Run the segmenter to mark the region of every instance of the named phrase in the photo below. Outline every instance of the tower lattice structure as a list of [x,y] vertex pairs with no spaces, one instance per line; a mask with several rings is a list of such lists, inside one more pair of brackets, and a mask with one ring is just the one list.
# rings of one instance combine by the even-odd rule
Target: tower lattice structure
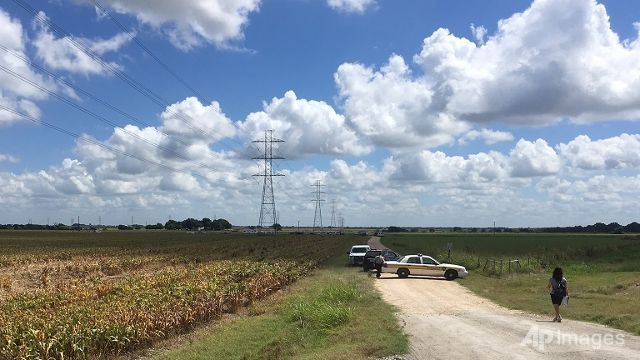
[[321,198],[324,193],[321,188],[327,185],[322,185],[320,180],[317,180],[312,186],[316,188],[313,192],[316,198],[310,201],[315,202],[315,207],[313,227],[313,231],[316,231],[317,229],[322,230],[323,228],[321,202],[326,201]]
[[337,200],[333,199],[331,201],[331,213],[330,226],[328,226],[332,229],[335,229],[337,224],[336,221],[336,215],[335,211],[336,201]]
[[278,219],[273,188],[273,176],[285,176],[282,174],[273,172],[273,160],[285,159],[280,156],[274,156],[274,143],[282,143],[284,140],[273,138],[273,130],[264,130],[264,139],[256,139],[252,143],[259,143],[263,148],[263,153],[261,156],[253,157],[253,159],[263,160],[264,163],[262,172],[252,175],[254,176],[263,177],[263,185],[261,207],[258,225],[260,231],[264,230],[265,226],[272,228],[275,232],[275,225]]

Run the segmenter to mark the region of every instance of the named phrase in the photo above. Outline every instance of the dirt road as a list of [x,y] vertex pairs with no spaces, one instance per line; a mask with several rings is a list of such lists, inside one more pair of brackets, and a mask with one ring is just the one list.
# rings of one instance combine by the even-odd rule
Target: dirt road
[[[640,359],[640,337],[631,335],[625,332],[600,325],[564,319],[562,323],[549,322],[550,318],[507,309],[476,295],[454,281],[423,278],[400,279],[394,274],[385,274],[374,283],[386,301],[396,306],[399,311],[398,316],[410,338],[410,352],[407,359],[602,359]],[[379,239],[374,237],[370,241],[370,246],[380,248]]]

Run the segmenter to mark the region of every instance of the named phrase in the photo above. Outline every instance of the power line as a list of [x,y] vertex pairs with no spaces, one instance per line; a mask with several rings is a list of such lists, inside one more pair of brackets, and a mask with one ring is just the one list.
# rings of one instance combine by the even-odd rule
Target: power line
[[196,90],[191,86],[180,76],[165,63],[140,40],[136,36],[132,35],[130,31],[120,22],[99,2],[96,0],[92,0],[92,3],[106,16],[121,29],[126,33],[129,34],[129,39],[133,41],[142,49],[162,67],[166,71],[170,74],[178,81],[190,91],[200,98],[203,99],[205,98]]
[[[82,94],[94,101],[123,116],[131,120],[141,126],[155,128],[160,133],[170,138],[170,135],[160,130],[154,126],[138,118],[119,108],[83,89],[76,85],[74,85],[60,76],[31,61],[30,59],[13,50],[8,48],[0,43],[0,49],[23,61],[24,63],[53,78],[59,83],[74,91]],[[176,140],[186,146],[190,144],[184,143],[180,138],[175,137]]]
[[[154,128],[159,133],[171,139],[174,139],[185,147],[192,146],[176,136],[171,135],[123,110],[80,87],[71,83],[60,76],[31,61],[29,58],[1,44],[0,49],[21,60],[26,64],[46,74],[54,79],[59,83],[76,92],[84,95],[92,100],[117,113],[133,121],[141,126]],[[59,99],[59,95],[18,74],[5,67],[0,68],[0,69],[21,80]],[[110,125],[116,126],[121,128],[123,132],[127,133],[148,143],[149,141],[138,136],[112,122],[106,122]],[[200,167],[205,167],[214,170],[207,165],[199,163]],[[221,144],[233,151],[235,150],[222,142]],[[180,157],[180,155],[169,148],[169,150]],[[69,104],[71,100],[61,100]],[[247,152],[241,153],[248,158]],[[78,109],[79,105],[70,105]],[[191,160],[181,157],[185,160],[189,161]],[[155,142],[150,144],[155,146]]]
[[[74,37],[60,26],[50,19],[39,15],[39,12],[27,3],[22,0],[11,0],[28,13],[32,15],[35,19],[48,25],[49,29],[61,38],[65,39],[74,47],[86,55],[109,72],[121,80],[157,105],[164,109],[171,105],[167,100],[141,83],[111,64],[103,60],[100,56],[80,42],[74,39]],[[197,128],[189,122],[195,120],[187,114],[176,111],[173,115],[183,120],[185,125],[193,130],[201,133],[206,137],[213,135],[208,131]],[[237,124],[230,122],[233,126],[240,130]],[[219,139],[220,143],[224,144],[224,139]],[[231,139],[230,140],[242,145],[238,142]]]
[[[181,144],[187,147],[191,145],[182,140],[179,136],[171,135],[123,110],[80,87],[71,83],[60,76],[35,63],[28,58],[5,46],[0,43],[0,49],[21,60],[26,64],[46,74],[73,91],[84,95],[90,99],[119,114],[131,120],[141,126],[154,128],[159,133],[169,138],[174,139]],[[6,68],[5,72],[21,80],[26,78]],[[29,80],[28,83],[44,92],[51,93],[50,90],[41,88],[33,82]],[[220,143],[234,152],[235,150],[223,142]],[[246,157],[250,157],[244,150],[239,153]],[[129,133],[128,131],[118,125],[114,125],[123,129],[123,131]],[[201,163],[200,163],[200,167],[209,167]],[[59,95],[51,95],[57,97]]]
[[36,124],[41,125],[74,138],[100,147],[111,152],[135,159],[164,169],[172,172],[192,174],[193,175],[208,180],[205,176],[194,172],[181,170],[172,167],[153,160],[150,160],[128,152],[112,147],[94,139],[82,136],[81,135],[55,125],[35,118],[31,116],[0,104],[0,110],[3,110],[24,118]]
[[[14,77],[19,80],[32,86],[54,97],[79,111],[80,111],[102,122],[114,127],[120,128],[122,131],[135,138],[161,150],[169,152],[186,161],[190,161],[192,160],[180,154],[174,150],[144,138],[124,128],[102,116],[95,113],[82,106],[77,104],[70,100],[60,95],[13,71],[0,64],[0,70]],[[200,162],[199,166],[208,168],[210,167]]]
[[[144,43],[141,39],[134,35],[105,7],[97,0],[90,0],[93,4],[119,28],[123,31],[128,34],[130,40],[131,40],[135,43],[167,72],[185,87],[199,98],[203,100],[206,98],[192,86],[157,55],[147,46]],[[237,130],[242,131],[233,121],[232,124]],[[236,144],[243,145],[236,141]]]

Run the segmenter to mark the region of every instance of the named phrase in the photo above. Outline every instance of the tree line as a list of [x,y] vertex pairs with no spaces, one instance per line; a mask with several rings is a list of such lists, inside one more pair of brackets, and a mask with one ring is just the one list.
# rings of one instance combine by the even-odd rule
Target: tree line
[[[607,224],[600,222],[594,224],[585,226],[557,227],[526,228],[520,227],[521,228],[499,227],[495,228],[461,227],[450,227],[436,228],[432,227],[424,229],[430,232],[441,231],[466,232],[512,232],[535,233],[593,233],[612,234],[635,233],[640,233],[640,223],[636,222],[632,222],[624,226],[616,222]],[[423,230],[423,228],[411,227],[388,226],[387,232],[417,232]]]
[[[188,218],[181,221],[169,220],[164,224],[160,223],[147,225],[131,224],[133,225],[125,225],[121,224],[117,226],[117,230],[138,230],[142,229],[153,230],[188,230],[193,231],[204,230],[208,231],[217,230],[226,230],[232,228],[232,224],[225,219],[217,219],[213,220],[209,218],[204,218],[200,220],[193,218]],[[0,224],[0,229],[9,230],[95,230],[108,228],[112,226],[73,223],[72,225],[59,224],[52,225],[32,224]]]

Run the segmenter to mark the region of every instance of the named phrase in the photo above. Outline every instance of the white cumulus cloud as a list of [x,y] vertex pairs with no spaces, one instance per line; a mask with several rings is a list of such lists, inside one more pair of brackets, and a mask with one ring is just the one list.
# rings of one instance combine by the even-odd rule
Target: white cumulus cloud
[[485,28],[472,26],[475,42],[440,28],[424,39],[422,49],[413,59],[420,71],[412,70],[401,56],[392,55],[387,63],[378,69],[357,63],[346,63],[339,66],[334,76],[345,115],[358,131],[369,138],[378,146],[397,147],[421,145],[431,147],[452,143],[453,139],[477,126],[482,127],[491,122],[514,125],[549,125],[566,118],[578,122],[605,121],[613,119],[638,120],[640,116],[640,44],[637,35],[632,39],[620,39],[611,27],[605,7],[593,0],[535,0],[528,9],[498,22],[496,32],[487,38]]
[[[20,79],[21,77],[38,85],[54,91],[57,87],[52,80],[36,72],[20,58],[28,58],[25,51],[27,40],[21,22],[17,19],[12,18],[9,14],[0,8],[0,43],[5,49],[0,50],[0,65],[4,68],[0,73],[0,105],[26,114],[35,118],[40,118],[40,110],[34,101],[46,99],[47,95],[33,86]],[[0,109],[0,126],[12,123],[21,119],[18,115]]]
[[411,72],[401,56],[392,55],[387,64],[378,71],[362,65],[349,63],[341,65],[334,76],[344,108],[345,114],[359,132],[372,140],[374,144],[381,146],[397,147],[421,145],[433,147],[453,142],[456,136],[467,130],[469,126],[443,111],[442,104],[430,86],[423,82],[413,80]]
[[224,47],[228,46],[230,42],[244,38],[243,29],[248,24],[250,14],[259,10],[260,0],[192,0],[170,1],[122,0],[106,0],[101,3],[118,13],[135,16],[140,23],[147,25],[166,35],[173,45],[183,50],[187,50],[206,43],[210,43]]
[[9,154],[4,154],[0,153],[0,162],[18,163],[19,161],[20,160],[16,157]]
[[485,41],[485,37],[487,33],[487,29],[483,26],[476,26],[474,23],[470,24],[470,29],[474,38],[475,39],[477,44],[482,45]]
[[[81,74],[85,75],[96,74],[104,75],[109,74],[109,70],[96,61],[89,55],[82,51],[79,47],[83,46],[99,56],[119,51],[125,45],[132,40],[132,34],[126,33],[120,33],[108,39],[91,39],[67,36],[58,38],[50,30],[47,23],[47,15],[41,11],[34,20],[34,26],[37,32],[32,42],[36,50],[36,56],[48,67],[55,70],[63,70],[68,72]],[[121,70],[122,66],[115,62],[105,61],[109,68]]]
[[550,145],[543,139],[538,139],[532,142],[520,138],[515,147],[510,153],[510,160],[512,168],[511,174],[516,177],[544,176],[554,174],[560,171],[562,163],[558,155]]
[[367,9],[372,7],[376,5],[376,0],[327,0],[327,5],[333,9],[341,12],[348,13],[355,13],[360,14],[364,13]]
[[509,141],[514,140],[513,135],[509,132],[492,130],[490,129],[483,128],[479,130],[471,130],[462,136],[458,141],[460,143],[464,143],[468,140],[472,141],[478,139],[482,139],[486,145],[491,145],[500,142]]
[[343,115],[336,113],[334,109],[325,102],[312,100],[298,99],[294,91],[287,91],[282,98],[273,98],[270,103],[264,105],[263,111],[251,113],[241,125],[248,137],[260,137],[262,131],[270,129],[274,130],[274,135],[287,141],[279,145],[280,153],[289,158],[294,158],[310,154],[355,155],[363,155],[371,151],[371,147],[363,144],[358,136],[347,124]]
[[563,118],[570,118],[579,121],[607,120],[613,118],[636,119],[640,113],[640,67],[636,61],[640,54],[640,43],[636,40],[624,41],[612,30],[605,7],[592,0],[535,0],[527,10],[500,21],[496,32],[483,44],[478,45],[464,38],[457,37],[445,29],[440,29],[424,40],[423,49],[414,59],[422,65],[426,79],[450,94],[447,107],[449,111],[464,119],[474,121],[498,121],[522,124],[548,124]]
[[585,135],[581,135],[566,144],[562,144],[558,145],[559,152],[572,166],[583,169],[592,170],[618,169],[633,168],[640,168],[640,135],[620,134],[622,135],[599,140],[591,140],[589,136]]

